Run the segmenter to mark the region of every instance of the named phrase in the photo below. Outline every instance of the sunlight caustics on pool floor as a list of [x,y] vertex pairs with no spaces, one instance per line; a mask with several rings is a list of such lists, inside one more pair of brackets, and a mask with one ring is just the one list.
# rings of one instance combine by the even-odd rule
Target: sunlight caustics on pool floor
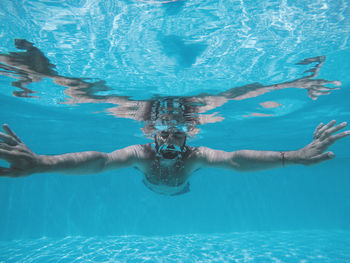
[[338,262],[349,262],[350,256],[350,231],[319,231],[313,230],[311,231],[289,231],[255,232],[220,234],[197,234],[147,237],[143,236],[92,237],[68,237],[61,239],[45,238],[30,240],[19,240],[8,242],[0,242],[0,262],[135,262],[268,262]]

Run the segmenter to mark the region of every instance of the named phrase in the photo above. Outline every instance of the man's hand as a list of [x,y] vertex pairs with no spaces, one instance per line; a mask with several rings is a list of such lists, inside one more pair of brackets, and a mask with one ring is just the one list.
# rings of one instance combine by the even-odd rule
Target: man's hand
[[[331,94],[331,91],[339,89],[341,85],[341,81],[330,81],[323,79],[310,79],[309,77],[303,78],[302,78],[294,81],[293,85],[294,84],[296,88],[302,89],[306,89],[308,93],[308,95],[312,100],[316,100],[319,96]],[[330,84],[335,86],[326,86]]]
[[299,150],[294,152],[290,152],[292,162],[308,165],[313,165],[323,161],[331,159],[335,156],[333,152],[325,152],[332,144],[338,140],[347,136],[350,134],[350,130],[346,131],[337,134],[333,134],[346,127],[347,123],[345,122],[335,126],[336,121],[334,120],[325,125],[323,123],[319,124],[314,133],[314,140],[309,144],[303,148]]
[[7,124],[3,124],[3,129],[5,133],[0,132],[0,158],[10,163],[10,168],[0,167],[0,176],[17,177],[23,176],[27,176],[35,172],[37,172],[40,166],[40,157],[29,149],[10,128]]

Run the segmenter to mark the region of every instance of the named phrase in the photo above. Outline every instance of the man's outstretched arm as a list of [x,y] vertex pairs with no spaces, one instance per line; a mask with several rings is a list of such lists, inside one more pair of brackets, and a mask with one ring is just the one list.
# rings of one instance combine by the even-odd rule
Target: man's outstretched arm
[[0,167],[0,176],[16,177],[25,176],[36,173],[53,173],[76,174],[88,174],[100,172],[109,169],[117,169],[137,164],[142,155],[142,145],[134,145],[109,153],[91,151],[74,153],[70,153],[59,155],[38,155],[31,151],[6,124],[2,126],[5,133],[0,132],[0,158],[10,163],[10,167]]
[[335,133],[342,129],[347,125],[345,122],[335,126],[335,121],[332,121],[326,125],[321,123],[316,129],[314,133],[314,139],[311,143],[299,150],[295,151],[288,151],[284,152],[272,151],[242,150],[231,152],[227,152],[219,150],[215,150],[205,147],[201,147],[197,148],[196,161],[202,166],[208,166],[225,168],[238,170],[239,171],[252,171],[268,169],[280,167],[293,164],[313,165],[323,161],[331,159],[335,156],[333,152],[326,152],[329,146],[333,144],[336,141],[349,135],[350,134],[350,130],[336,134]]

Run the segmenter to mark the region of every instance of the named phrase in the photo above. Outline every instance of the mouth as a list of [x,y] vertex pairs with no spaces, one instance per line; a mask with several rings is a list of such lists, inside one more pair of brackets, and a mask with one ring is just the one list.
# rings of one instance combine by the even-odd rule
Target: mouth
[[169,150],[173,151],[174,149],[175,151],[175,146],[171,144],[172,145],[167,145],[166,149]]
[[173,145],[162,145],[159,149],[159,153],[166,159],[172,159],[176,158],[181,151],[181,148],[179,146]]

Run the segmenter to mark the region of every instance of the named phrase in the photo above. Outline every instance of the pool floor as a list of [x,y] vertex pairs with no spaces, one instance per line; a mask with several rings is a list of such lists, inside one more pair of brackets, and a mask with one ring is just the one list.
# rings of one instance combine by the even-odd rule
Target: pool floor
[[148,237],[140,236],[94,237],[73,237],[69,236],[61,239],[48,238],[44,237],[39,239],[29,240],[17,240],[6,242],[0,242],[0,262],[135,262],[231,262],[350,262],[350,231],[328,231],[313,230],[311,231],[292,231],[252,232],[221,234],[198,234]]

